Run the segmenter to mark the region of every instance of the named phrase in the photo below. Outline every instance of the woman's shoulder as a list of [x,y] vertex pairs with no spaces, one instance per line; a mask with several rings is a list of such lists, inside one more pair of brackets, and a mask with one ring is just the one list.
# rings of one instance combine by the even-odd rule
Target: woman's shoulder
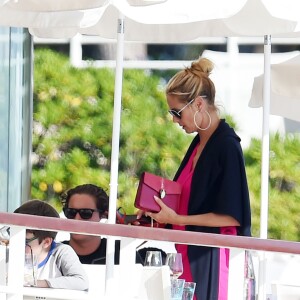
[[210,143],[213,148],[216,148],[223,152],[223,151],[227,149],[231,150],[232,149],[236,149],[240,148],[240,143],[241,139],[240,138],[237,134],[234,129],[229,126],[225,121],[226,120],[221,120],[219,126],[212,136],[210,140]]

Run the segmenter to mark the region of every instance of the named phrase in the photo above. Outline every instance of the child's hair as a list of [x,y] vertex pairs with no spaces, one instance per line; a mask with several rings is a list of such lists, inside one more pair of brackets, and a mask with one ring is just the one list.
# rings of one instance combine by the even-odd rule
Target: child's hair
[[[60,217],[58,213],[51,205],[46,202],[39,200],[29,200],[23,204],[18,208],[14,211],[14,213],[25,214],[50,217],[60,218]],[[27,232],[31,232],[36,238],[37,236],[40,244],[46,237],[50,237],[54,240],[58,232],[39,230],[27,230]]]

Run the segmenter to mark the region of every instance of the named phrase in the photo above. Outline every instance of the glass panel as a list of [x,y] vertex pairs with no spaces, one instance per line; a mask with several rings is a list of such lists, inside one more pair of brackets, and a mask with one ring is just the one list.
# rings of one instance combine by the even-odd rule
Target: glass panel
[[8,187],[8,131],[9,109],[9,87],[10,89],[9,80],[9,57],[10,41],[9,43],[10,36],[10,32],[9,28],[0,27],[0,37],[1,41],[0,46],[0,117],[1,121],[0,124],[0,145],[1,143],[0,152],[0,180],[1,184],[0,193],[0,211],[7,211]]
[[1,182],[0,197],[0,210],[11,212],[29,197],[30,181],[30,165],[29,161],[31,146],[31,121],[32,117],[31,84],[32,65],[31,60],[32,54],[32,50],[31,38],[27,30],[20,28],[8,28],[0,27],[0,36],[1,40],[0,47],[0,55],[1,59],[0,64],[0,115],[1,119],[0,130],[0,140],[1,144],[0,153],[0,178]]

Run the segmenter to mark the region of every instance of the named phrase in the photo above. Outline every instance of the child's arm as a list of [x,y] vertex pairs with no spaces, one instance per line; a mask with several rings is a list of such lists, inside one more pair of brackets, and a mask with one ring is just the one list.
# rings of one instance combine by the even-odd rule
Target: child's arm
[[54,288],[58,288],[80,290],[88,290],[89,286],[88,277],[81,264],[77,255],[71,246],[63,244],[58,243],[57,246],[58,246],[57,251],[55,254],[56,258],[56,264],[62,274],[61,276],[53,278],[46,279],[49,287]]
[[37,280],[37,287],[44,288],[49,288],[49,286],[46,280]]

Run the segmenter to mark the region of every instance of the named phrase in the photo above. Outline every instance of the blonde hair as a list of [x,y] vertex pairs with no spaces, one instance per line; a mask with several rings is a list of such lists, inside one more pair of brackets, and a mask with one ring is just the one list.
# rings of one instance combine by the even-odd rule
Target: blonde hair
[[168,95],[172,94],[178,96],[179,100],[186,103],[198,96],[205,95],[207,103],[215,108],[215,88],[214,84],[209,77],[214,66],[212,62],[209,59],[200,57],[199,59],[192,62],[191,66],[184,69],[175,74],[169,81],[166,88],[166,94]]

